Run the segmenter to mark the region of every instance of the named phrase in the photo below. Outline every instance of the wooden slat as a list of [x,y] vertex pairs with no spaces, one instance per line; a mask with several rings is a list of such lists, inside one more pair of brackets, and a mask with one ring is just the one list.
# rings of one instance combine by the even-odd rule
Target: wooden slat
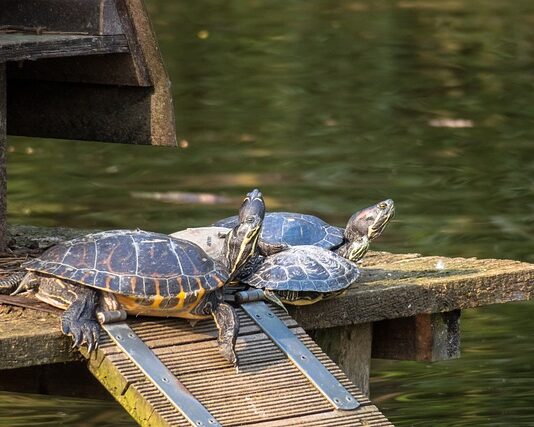
[[[309,425],[391,425],[376,408],[370,405],[369,399],[353,386],[339,369],[320,349],[303,330],[288,315],[283,316],[294,332],[341,382],[362,404],[361,408],[350,413],[334,411],[329,403],[289,361],[266,336],[246,320],[246,315],[239,309],[244,327],[240,333],[237,344],[237,353],[242,361],[239,373],[219,354],[216,342],[216,330],[213,322],[206,322],[199,330],[180,320],[144,321],[131,321],[132,327],[141,338],[149,343],[160,359],[224,426],[242,426],[252,424],[267,425],[300,425],[304,421],[315,422]],[[146,378],[134,364],[110,343],[105,343],[89,361],[89,369],[141,425],[160,426],[189,426],[183,417]],[[166,346],[157,343],[156,337],[165,337]]]
[[1,0],[0,5],[0,28],[19,28],[27,31],[77,33],[93,35],[109,35],[122,33],[120,24],[115,6],[115,0]]
[[43,58],[94,55],[112,53],[121,53],[128,52],[128,47],[126,39],[123,35],[107,36],[63,35],[5,34],[0,34],[0,62],[17,61],[29,59],[33,60]]

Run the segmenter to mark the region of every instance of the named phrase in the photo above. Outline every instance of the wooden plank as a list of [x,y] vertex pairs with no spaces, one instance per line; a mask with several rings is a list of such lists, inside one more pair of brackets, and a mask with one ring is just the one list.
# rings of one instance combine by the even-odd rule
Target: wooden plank
[[8,89],[8,134],[40,137],[61,138],[94,141],[101,141],[136,144],[153,144],[153,125],[150,113],[153,94],[153,89],[149,87],[136,87],[97,85],[37,81],[11,80]]
[[153,84],[153,93],[150,99],[150,114],[152,145],[176,146],[176,134],[173,102],[171,90],[171,84],[164,65],[154,32],[146,9],[143,0],[117,0],[117,7],[123,28],[127,37],[129,45],[140,80],[145,79]]
[[104,36],[72,35],[38,35],[17,33],[3,34],[0,33],[0,62],[31,60],[46,58],[91,55],[98,55],[112,53],[121,53],[129,51],[127,41],[124,35]]
[[23,29],[27,31],[51,32],[76,33],[94,35],[106,35],[121,34],[122,32],[114,0],[3,0],[0,4],[0,28],[9,29]]
[[81,359],[79,353],[73,350],[71,340],[61,334],[57,315],[12,307],[0,304],[0,370],[64,362]]
[[309,306],[291,308],[289,313],[306,329],[318,329],[413,316],[424,313],[436,313],[500,303],[529,300],[534,296],[534,264],[509,260],[464,258],[448,258],[436,256],[423,256],[416,254],[394,254],[382,252],[371,252],[363,259],[361,279],[350,287],[347,293],[335,299],[323,301]]
[[[346,377],[300,327],[292,327],[294,332],[344,385],[361,401],[363,407],[351,412],[335,411],[326,400],[305,378],[261,331],[250,329],[243,311],[238,310],[246,326],[240,330],[236,350],[242,362],[239,373],[220,356],[216,342],[216,330],[213,322],[205,322],[202,332],[179,320],[148,321],[136,320],[130,321],[132,329],[150,345],[158,356],[180,380],[207,408],[224,426],[240,426],[252,423],[263,425],[302,425],[302,421],[310,421],[311,425],[391,425],[358,389],[351,384]],[[189,426],[183,417],[144,376],[132,362],[110,342],[106,342],[89,361],[89,369],[141,425],[160,426]],[[294,320],[284,315],[286,323],[296,326]],[[157,336],[166,338],[166,344],[158,343]]]
[[408,318],[378,321],[374,324],[373,329],[372,357],[379,358],[402,360],[435,361],[460,358],[460,310],[455,310],[451,312],[422,314]]
[[365,324],[351,325],[311,331],[310,335],[334,362],[339,365],[348,377],[365,395],[369,395],[369,383],[371,359],[371,351],[373,339],[373,326],[370,322]]
[[6,161],[6,146],[7,142],[6,137],[6,77],[5,64],[0,63],[0,254],[5,252],[7,241],[7,226],[6,222],[7,208],[7,184]]

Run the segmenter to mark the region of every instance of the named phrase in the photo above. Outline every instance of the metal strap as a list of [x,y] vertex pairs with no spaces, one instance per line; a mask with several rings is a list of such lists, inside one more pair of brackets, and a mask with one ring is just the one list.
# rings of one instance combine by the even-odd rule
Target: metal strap
[[336,409],[343,410],[353,410],[359,407],[360,404],[315,356],[270,309],[264,302],[259,301],[257,302],[247,302],[240,305],[255,322],[279,348],[326,398]]
[[102,328],[107,332],[112,339],[146,376],[184,416],[193,426],[200,427],[221,427],[221,425],[211,414],[187,389],[170,371],[125,322],[107,323],[102,324]]

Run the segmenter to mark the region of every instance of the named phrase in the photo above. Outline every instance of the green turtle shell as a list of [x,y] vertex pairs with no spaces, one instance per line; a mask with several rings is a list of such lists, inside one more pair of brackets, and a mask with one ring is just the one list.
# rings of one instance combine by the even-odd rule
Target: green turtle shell
[[242,281],[254,287],[276,291],[288,291],[326,293],[335,292],[345,289],[359,278],[359,270],[355,264],[331,251],[317,246],[303,245],[305,246],[295,246],[266,258],[259,268],[249,276]]
[[138,230],[114,230],[91,234],[55,245],[46,251],[40,257],[22,264],[27,270],[35,271],[120,295],[153,301],[154,297],[168,305],[169,301],[179,298],[183,300],[189,296],[198,296],[222,287],[228,278],[228,273],[225,267],[212,259],[199,247],[193,243],[157,233]]

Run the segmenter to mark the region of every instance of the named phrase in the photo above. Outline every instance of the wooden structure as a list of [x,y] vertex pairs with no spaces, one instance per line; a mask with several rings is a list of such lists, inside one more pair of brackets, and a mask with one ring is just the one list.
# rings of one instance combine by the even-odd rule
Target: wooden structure
[[6,134],[43,137],[173,146],[176,142],[174,116],[169,81],[142,0],[1,0],[0,5],[0,253],[5,247],[6,180],[5,161]]
[[[386,253],[371,252],[364,260],[362,278],[344,296],[310,306],[291,310],[291,317],[285,316],[285,321],[347,385],[346,380],[328,358],[336,362],[359,389],[358,396],[368,395],[369,368],[372,357],[419,360],[440,360],[459,357],[459,322],[461,309],[484,305],[531,299],[534,291],[534,265],[515,261],[433,257],[424,257],[413,254],[398,255]],[[169,361],[177,354],[191,355],[170,364],[184,382],[209,403],[212,409],[231,425],[240,422],[229,405],[226,409],[217,402],[218,392],[211,388],[212,378],[224,377],[224,389],[228,388],[229,399],[238,411],[247,412],[246,405],[261,413],[269,414],[269,421],[261,421],[258,414],[254,415],[257,425],[289,425],[292,416],[296,425],[344,425],[327,417],[334,416],[318,400],[299,388],[297,393],[284,395],[293,404],[288,406],[272,401],[272,396],[283,393],[284,381],[270,382],[272,374],[288,368],[287,362],[250,321],[244,319],[238,349],[244,363],[241,379],[220,357],[215,348],[215,330],[211,322],[200,323],[192,331],[184,321],[172,320],[158,322],[158,335],[147,339],[165,361]],[[59,333],[57,314],[10,308],[0,306],[0,369],[0,389],[7,386],[1,382],[25,374],[34,378],[27,370],[33,366],[80,360],[80,354],[70,349],[70,339]],[[154,406],[132,406],[132,402],[147,401],[141,396],[154,397],[158,394],[143,380],[134,366],[107,341],[96,358],[89,361],[89,368],[100,381],[117,396],[126,409],[139,420],[151,417],[163,425],[170,420],[178,420],[178,415],[166,406],[160,398],[154,400]],[[24,245],[43,247],[49,244],[49,236],[73,237],[78,232],[70,230],[47,230],[42,237],[38,229],[25,229],[21,232],[16,230],[11,234]],[[306,396],[302,402],[310,401],[317,410],[306,415],[288,412],[288,417],[277,420],[276,409],[297,411],[298,397]],[[361,418],[361,424],[380,425],[388,423],[365,399],[362,410],[369,411],[369,419]],[[263,394],[246,387],[255,381],[271,393]],[[132,324],[141,336],[147,326],[145,321]],[[322,354],[304,331],[308,331],[329,357]],[[6,269],[15,269],[19,261],[14,258]],[[231,398],[239,386],[241,399]],[[354,419],[346,418],[347,425],[358,425]],[[54,376],[42,380],[54,383]],[[204,374],[209,380],[205,383],[201,381]],[[50,389],[59,390],[52,384],[47,384]],[[297,378],[294,371],[288,378]],[[213,371],[212,377],[205,371]]]

